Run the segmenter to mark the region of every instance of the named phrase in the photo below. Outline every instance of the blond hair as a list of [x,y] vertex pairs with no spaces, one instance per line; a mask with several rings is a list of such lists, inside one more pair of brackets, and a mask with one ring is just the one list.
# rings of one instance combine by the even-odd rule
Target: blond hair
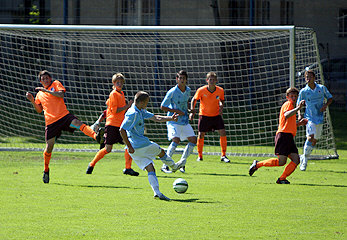
[[217,74],[214,72],[208,72],[206,78],[207,79],[211,77],[216,77],[217,79]]
[[120,73],[117,73],[113,75],[112,77],[112,81],[113,85],[117,80],[125,80],[125,79],[124,75]]
[[299,94],[299,90],[298,89],[294,87],[291,87],[287,89],[286,92],[286,96],[287,96],[291,93],[295,93]]

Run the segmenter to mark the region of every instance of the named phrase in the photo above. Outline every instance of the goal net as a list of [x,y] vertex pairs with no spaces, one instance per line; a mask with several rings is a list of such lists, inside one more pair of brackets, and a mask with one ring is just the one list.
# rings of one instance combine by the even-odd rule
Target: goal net
[[[317,72],[317,82],[324,83],[314,32],[310,29],[287,27],[146,27],[76,26],[48,26],[0,25],[1,50],[0,55],[0,84],[1,88],[0,103],[0,150],[42,150],[45,146],[45,126],[43,114],[37,114],[30,102],[24,97],[27,91],[35,94],[35,87],[42,86],[37,78],[38,72],[45,69],[52,73],[53,80],[60,80],[67,90],[64,97],[68,110],[86,124],[92,125],[106,108],[105,103],[112,88],[111,76],[119,71],[127,77],[123,89],[128,100],[132,99],[138,90],[147,91],[151,96],[148,110],[156,114],[167,114],[160,110],[160,104],[168,90],[176,84],[175,77],[177,72],[182,69],[188,71],[188,83],[193,95],[198,88],[206,84],[206,74],[211,71],[217,72],[219,86],[224,88],[226,101],[223,116],[226,128],[228,145],[227,154],[237,156],[273,156],[275,131],[276,133],[280,108],[285,99],[285,90],[291,86],[304,87],[303,70],[308,66]],[[74,134],[64,133],[56,142],[55,151],[98,151],[99,145],[78,130]],[[329,111],[325,115],[324,134],[313,154],[315,158],[333,158],[337,157]],[[165,123],[146,123],[146,135],[165,149],[169,144]],[[219,137],[218,132],[205,134],[204,154],[220,154]],[[305,130],[302,126],[298,131],[296,139],[297,146],[301,150],[305,139]],[[191,123],[197,133],[197,116]],[[118,145],[113,148],[117,151],[123,151],[124,146]]]

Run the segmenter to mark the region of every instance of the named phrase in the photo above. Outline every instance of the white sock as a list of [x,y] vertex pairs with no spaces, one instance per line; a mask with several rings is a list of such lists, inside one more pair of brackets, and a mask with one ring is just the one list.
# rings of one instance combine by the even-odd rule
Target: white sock
[[148,172],[148,180],[150,184],[155,195],[159,195],[162,193],[159,190],[159,183],[155,172]]
[[165,164],[171,167],[174,166],[175,163],[171,157],[166,154],[164,156],[159,159]]
[[172,157],[175,152],[178,145],[176,142],[171,142],[171,143],[168,148],[167,151],[167,155],[171,157]]
[[181,158],[180,161],[181,162],[183,162],[183,166],[185,165],[188,157],[189,157],[193,150],[196,145],[197,144],[194,144],[190,142],[189,142],[185,148]]
[[313,145],[312,147],[312,142],[311,142],[307,140],[306,139],[304,146],[304,151],[302,160],[304,160],[301,162],[307,164],[307,159],[310,154],[311,154],[314,147]]

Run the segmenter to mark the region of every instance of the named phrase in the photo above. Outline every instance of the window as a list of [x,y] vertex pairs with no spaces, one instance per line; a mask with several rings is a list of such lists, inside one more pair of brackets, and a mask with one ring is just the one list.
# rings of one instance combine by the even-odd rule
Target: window
[[341,9],[339,10],[338,25],[338,36],[341,37],[347,37],[347,9]]
[[283,25],[293,25],[294,23],[294,5],[293,1],[289,1],[281,0],[280,5],[280,24]]

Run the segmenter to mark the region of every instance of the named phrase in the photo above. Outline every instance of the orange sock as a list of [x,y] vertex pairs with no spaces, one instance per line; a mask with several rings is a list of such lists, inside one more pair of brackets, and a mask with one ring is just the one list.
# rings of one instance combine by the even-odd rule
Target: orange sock
[[48,153],[45,151],[43,152],[44,162],[44,171],[47,172],[49,171],[49,165],[52,153]]
[[264,160],[257,163],[257,168],[263,167],[264,166],[268,167],[279,166],[279,160],[276,158],[272,158],[270,159]]
[[197,143],[197,149],[199,158],[202,158],[203,154],[204,138],[198,138]]
[[96,154],[94,158],[89,164],[90,166],[94,167],[97,162],[101,159],[107,154],[108,154],[108,153],[104,147],[103,149],[99,150],[97,154]]
[[284,180],[293,173],[297,166],[292,160],[285,168],[283,174],[280,176],[280,180]]
[[227,145],[227,137],[225,136],[220,136],[220,143],[222,156],[225,156],[226,155]]
[[125,149],[124,158],[125,156],[125,167],[126,169],[130,169],[132,164],[132,159],[129,153],[128,154],[128,149]]
[[90,127],[85,124],[83,124],[80,126],[80,130],[86,135],[94,139],[95,141],[96,137],[96,134]]

